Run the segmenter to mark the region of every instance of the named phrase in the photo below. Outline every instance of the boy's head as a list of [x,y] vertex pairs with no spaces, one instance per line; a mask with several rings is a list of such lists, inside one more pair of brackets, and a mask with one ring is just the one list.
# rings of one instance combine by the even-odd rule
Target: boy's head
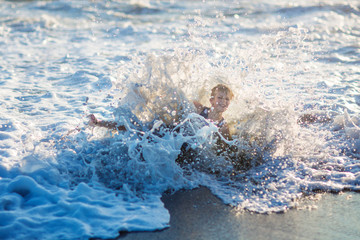
[[211,93],[211,98],[214,98],[217,92],[221,92],[226,94],[230,99],[231,101],[233,97],[234,96],[231,90],[226,85],[222,84],[220,84],[216,85],[216,86],[212,88]]
[[234,95],[233,94],[231,90],[226,86],[222,84],[218,84],[218,85],[214,87],[211,91],[211,95],[210,102],[212,106],[215,111],[222,112],[226,111]]

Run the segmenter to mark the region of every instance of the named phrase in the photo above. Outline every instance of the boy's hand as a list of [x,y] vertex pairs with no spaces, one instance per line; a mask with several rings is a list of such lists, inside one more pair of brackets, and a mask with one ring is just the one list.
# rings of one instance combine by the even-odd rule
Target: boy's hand
[[88,115],[89,120],[90,119],[88,124],[91,126],[96,126],[97,125],[99,121],[97,119],[94,114],[89,114],[91,115]]

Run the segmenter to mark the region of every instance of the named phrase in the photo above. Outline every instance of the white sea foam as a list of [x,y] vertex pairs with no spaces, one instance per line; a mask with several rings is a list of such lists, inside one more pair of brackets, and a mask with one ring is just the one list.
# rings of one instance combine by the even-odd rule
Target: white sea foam
[[[360,191],[360,152],[358,64],[359,7],[357,1],[323,1],[320,5],[309,1],[290,4],[286,1],[203,2],[101,1],[3,1],[0,6],[0,216],[0,239],[87,239],[92,237],[115,238],[119,231],[138,231],[162,229],[168,226],[170,216],[159,198],[164,192],[204,185],[225,202],[237,208],[263,213],[284,211],[297,205],[297,199],[319,191]],[[235,139],[227,143],[234,149],[231,155],[220,154],[215,147],[217,127],[194,113],[193,99],[208,105],[209,91],[218,83],[228,84],[236,95],[225,115]],[[127,132],[116,133],[86,125],[90,112],[100,119],[112,119],[126,126]],[[179,155],[185,145],[197,158],[189,164],[179,164]],[[311,114],[313,123],[298,123],[304,114]],[[185,155],[185,162],[192,158]]]

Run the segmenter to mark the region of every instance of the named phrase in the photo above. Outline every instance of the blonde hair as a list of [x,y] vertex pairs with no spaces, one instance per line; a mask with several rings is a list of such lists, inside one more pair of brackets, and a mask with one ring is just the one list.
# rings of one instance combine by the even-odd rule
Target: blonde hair
[[233,94],[233,93],[230,88],[223,84],[220,84],[216,85],[213,89],[212,87],[211,94],[211,98],[214,98],[217,92],[220,91],[225,93],[230,97],[228,98],[232,99],[234,95]]

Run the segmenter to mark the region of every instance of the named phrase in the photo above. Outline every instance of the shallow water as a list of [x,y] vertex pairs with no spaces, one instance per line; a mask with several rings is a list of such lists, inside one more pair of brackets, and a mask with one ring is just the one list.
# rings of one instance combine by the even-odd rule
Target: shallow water
[[[61,1],[0,1],[0,112],[0,237],[7,239],[39,238],[44,239],[86,239],[90,237],[115,237],[119,231],[152,230],[168,227],[169,215],[160,199],[162,192],[205,185],[225,203],[230,204],[240,211],[244,209],[257,212],[283,212],[298,205],[297,200],[320,191],[360,191],[359,62],[360,8],[358,1],[303,1],[296,3],[264,1]],[[193,114],[192,100],[197,99],[208,106],[208,91],[219,82],[231,86],[235,96],[225,116],[230,126],[235,140],[228,143],[237,147],[236,159],[247,159],[252,167],[248,171],[235,169],[226,157],[216,155],[212,148],[216,127]],[[87,115],[91,113],[102,119],[113,119],[125,125],[128,130],[124,133],[113,133],[103,129],[88,127]],[[183,169],[175,161],[185,141],[199,152],[199,161]],[[327,121],[298,125],[298,118],[309,113]],[[165,124],[177,124],[176,131],[159,131],[160,120]]]
[[298,240],[313,239],[323,240],[332,239],[346,239],[350,240],[359,238],[360,232],[357,221],[359,212],[357,207],[360,201],[360,194],[351,192],[340,194],[318,194],[302,200],[297,209],[293,209],[283,214],[254,214],[250,212],[239,212],[231,207],[223,204],[223,202],[210,193],[208,189],[201,187],[193,190],[179,191],[172,195],[165,195],[162,199],[171,216],[170,221],[170,228],[161,231],[126,233],[121,233],[120,238],[125,240],[160,239],[197,239],[201,240],[206,239],[214,240],[221,239],[247,239],[251,240],[262,239],[270,240],[275,239],[279,240],[294,239]]

